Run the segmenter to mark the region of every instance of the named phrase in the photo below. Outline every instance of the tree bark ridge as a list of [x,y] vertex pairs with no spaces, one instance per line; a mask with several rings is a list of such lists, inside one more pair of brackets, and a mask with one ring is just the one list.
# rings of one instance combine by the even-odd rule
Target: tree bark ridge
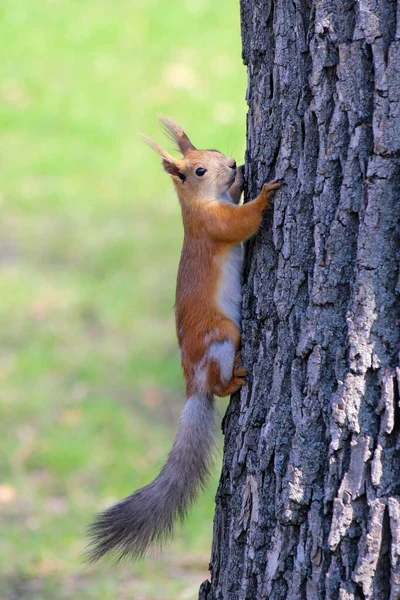
[[199,595],[204,600],[247,600],[395,600],[400,598],[400,462],[399,353],[400,281],[399,276],[400,208],[400,8],[388,0],[297,0],[291,1],[241,0],[243,59],[248,68],[248,143],[246,163],[247,198],[255,196],[265,181],[282,177],[286,182],[266,216],[260,234],[247,245],[243,308],[243,360],[250,373],[248,386],[232,399],[223,424],[225,436],[224,462],[217,498],[211,566],[211,582],[204,582]]

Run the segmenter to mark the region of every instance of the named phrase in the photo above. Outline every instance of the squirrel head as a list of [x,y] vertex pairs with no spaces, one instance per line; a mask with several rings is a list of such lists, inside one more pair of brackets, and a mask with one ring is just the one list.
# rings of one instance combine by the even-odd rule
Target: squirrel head
[[177,159],[172,156],[158,144],[146,136],[142,135],[143,140],[156,151],[162,158],[162,164],[164,169],[171,177],[181,200],[195,201],[197,199],[217,199],[223,196],[234,182],[236,175],[236,163],[234,159],[226,156],[216,150],[198,150],[192,143],[180,126],[167,117],[160,117],[160,121],[167,136],[175,142],[183,157],[182,159]]

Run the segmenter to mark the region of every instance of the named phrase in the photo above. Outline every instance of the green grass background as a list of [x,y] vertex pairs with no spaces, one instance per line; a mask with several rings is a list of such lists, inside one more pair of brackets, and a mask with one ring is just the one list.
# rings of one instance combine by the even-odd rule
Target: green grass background
[[0,65],[0,371],[1,397],[0,476],[0,599],[195,599],[200,582],[207,577],[215,493],[221,460],[218,456],[214,478],[165,552],[136,564],[83,566],[80,555],[84,547],[84,529],[95,513],[148,481],[156,474],[168,452],[184,397],[173,320],[174,290],[182,233],[178,202],[156,156],[137,137],[138,130],[164,142],[156,121],[156,113],[168,114],[182,124],[198,147],[216,147],[242,161],[244,148],[246,74],[240,57],[239,5],[228,0],[190,0],[171,2],[152,0],[5,0],[0,7],[1,60]]

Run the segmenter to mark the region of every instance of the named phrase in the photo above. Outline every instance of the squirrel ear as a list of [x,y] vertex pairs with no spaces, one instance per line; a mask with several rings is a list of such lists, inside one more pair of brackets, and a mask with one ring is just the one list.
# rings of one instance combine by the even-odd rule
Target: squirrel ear
[[180,126],[171,119],[167,117],[160,115],[159,120],[166,135],[176,143],[180,152],[184,155],[190,150],[196,150],[195,146],[191,142],[187,135],[185,133]]
[[161,156],[163,160],[162,162],[164,170],[173,178],[178,178],[182,182],[186,181],[186,176],[180,169],[180,163],[183,162],[178,160],[173,157],[158,144],[143,134],[140,134],[143,140]]
[[162,162],[164,170],[172,177],[175,178],[179,178],[179,179],[183,184],[186,179],[186,176],[180,169],[178,164],[174,161],[169,161],[165,159],[164,158]]

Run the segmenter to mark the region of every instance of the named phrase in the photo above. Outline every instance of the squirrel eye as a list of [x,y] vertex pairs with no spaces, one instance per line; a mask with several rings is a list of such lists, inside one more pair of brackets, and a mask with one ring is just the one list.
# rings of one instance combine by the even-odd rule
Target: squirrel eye
[[200,177],[204,175],[207,171],[205,168],[199,167],[195,172],[196,175]]

